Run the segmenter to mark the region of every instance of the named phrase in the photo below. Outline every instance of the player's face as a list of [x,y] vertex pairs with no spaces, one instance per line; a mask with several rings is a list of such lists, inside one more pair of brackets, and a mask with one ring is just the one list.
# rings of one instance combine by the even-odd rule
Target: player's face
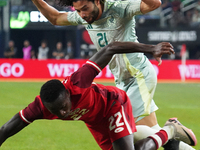
[[98,19],[100,15],[99,13],[99,9],[96,4],[90,1],[84,0],[78,0],[77,2],[73,2],[73,5],[75,9],[81,17],[82,18],[88,23],[91,24],[96,20]]
[[44,103],[45,107],[53,114],[57,116],[62,119],[64,119],[68,117],[71,111],[71,104],[72,106],[71,102],[70,95],[68,91],[64,91],[66,92],[62,92],[59,97],[54,101],[56,102],[50,103]]

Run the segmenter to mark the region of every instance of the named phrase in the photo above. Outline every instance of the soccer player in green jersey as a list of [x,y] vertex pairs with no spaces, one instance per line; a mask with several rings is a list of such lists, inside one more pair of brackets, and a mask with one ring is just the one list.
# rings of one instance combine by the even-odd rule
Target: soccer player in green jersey
[[[58,0],[60,6],[73,6],[76,10],[72,12],[60,12],[42,0],[32,0],[32,1],[41,13],[54,25],[64,26],[71,25],[84,25],[88,32],[94,44],[98,50],[105,46],[114,41],[125,41],[138,42],[137,37],[135,31],[135,20],[134,16],[140,14],[144,14],[154,10],[158,8],[161,4],[161,0],[136,0],[118,1],[110,2],[103,0]],[[136,125],[146,125],[152,128],[144,128],[147,126],[137,126],[137,131],[134,135],[136,141],[147,136],[144,133],[151,135],[161,129],[157,122],[155,111],[158,109],[153,99],[153,96],[156,88],[157,82],[157,77],[154,69],[152,65],[146,56],[142,53],[130,53],[128,54],[118,54],[114,55],[112,59],[109,63],[109,67],[114,76],[116,85],[119,88],[125,91],[131,100],[133,113],[135,119]],[[183,143],[179,144],[186,149],[194,149]]]

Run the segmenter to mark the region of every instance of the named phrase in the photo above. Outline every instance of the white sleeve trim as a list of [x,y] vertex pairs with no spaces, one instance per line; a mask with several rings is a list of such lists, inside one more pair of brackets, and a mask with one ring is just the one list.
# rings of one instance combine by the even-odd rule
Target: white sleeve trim
[[96,68],[100,73],[101,71],[101,70],[97,65],[90,61],[85,62],[88,64],[90,64]]
[[125,124],[127,127],[129,134],[132,134],[133,133],[131,128],[126,118],[125,112],[124,111],[124,107],[122,106],[121,105],[122,109],[122,115],[124,119]]
[[23,110],[21,110],[20,113],[21,118],[26,122],[30,124],[31,123],[33,122],[28,121],[23,115]]

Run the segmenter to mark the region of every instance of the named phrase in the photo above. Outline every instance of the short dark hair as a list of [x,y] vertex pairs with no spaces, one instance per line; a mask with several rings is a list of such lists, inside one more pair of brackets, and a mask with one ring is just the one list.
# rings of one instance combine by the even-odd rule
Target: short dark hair
[[46,83],[42,85],[40,92],[40,95],[42,102],[46,102],[50,103],[55,101],[59,96],[62,92],[66,90],[64,85],[61,83],[62,82],[56,79],[53,79],[46,82]]
[[[79,0],[57,0],[58,5],[61,6],[73,6],[73,2],[81,1]],[[104,0],[100,0],[101,3],[104,3],[106,1]],[[95,0],[88,0],[86,1],[90,1],[94,3]]]

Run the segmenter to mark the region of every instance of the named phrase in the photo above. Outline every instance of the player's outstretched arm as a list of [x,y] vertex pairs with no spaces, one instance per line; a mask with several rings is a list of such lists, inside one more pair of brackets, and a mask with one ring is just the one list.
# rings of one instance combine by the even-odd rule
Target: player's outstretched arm
[[133,42],[112,42],[93,55],[90,59],[92,61],[99,65],[102,68],[104,68],[109,62],[114,54],[126,53],[130,53],[139,52],[148,53],[152,54],[157,61],[158,61],[159,65],[162,63],[161,58],[163,54],[169,54],[174,53],[173,47],[170,43],[166,42],[162,42],[156,45],[151,45],[139,43]]
[[159,6],[160,8],[161,3],[162,5],[161,0],[142,0],[141,3],[140,7],[140,11],[144,14],[145,14],[154,10],[158,8]]
[[32,0],[33,3],[42,14],[48,19],[51,24],[61,26],[72,25],[68,22],[67,17],[68,12],[67,14],[67,12],[63,13],[59,12],[58,10],[51,6],[43,0]]
[[6,123],[0,128],[0,147],[6,139],[12,136],[17,133],[21,130],[29,124],[26,124],[20,117],[18,112],[15,116],[14,116]]

